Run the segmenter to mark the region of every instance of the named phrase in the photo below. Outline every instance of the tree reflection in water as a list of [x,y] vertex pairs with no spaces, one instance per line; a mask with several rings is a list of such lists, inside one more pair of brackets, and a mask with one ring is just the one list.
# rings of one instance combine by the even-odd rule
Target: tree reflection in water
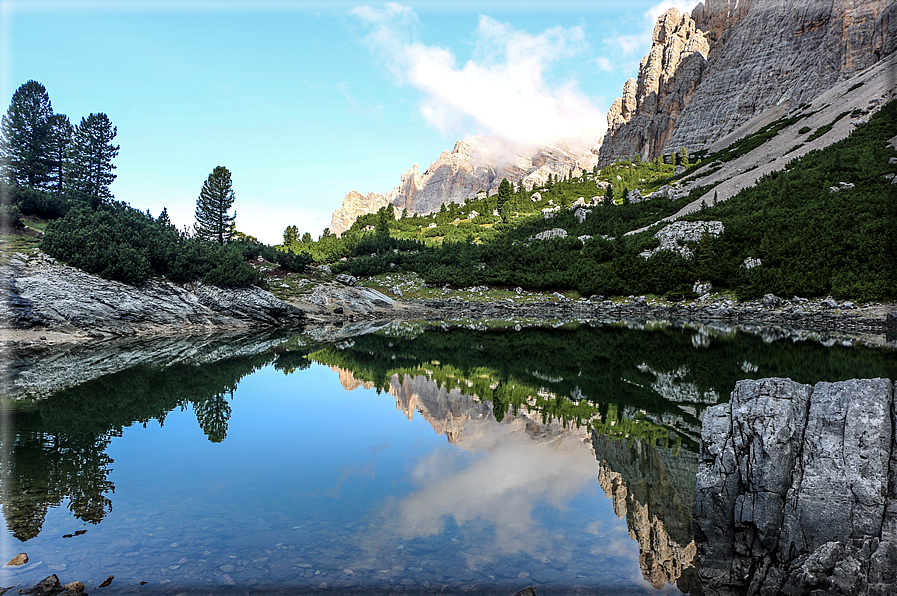
[[[121,435],[123,428],[139,423],[145,426],[152,420],[164,425],[166,415],[174,409],[192,407],[203,432],[213,443],[225,440],[231,409],[228,398],[232,399],[238,383],[245,376],[277,359],[277,355],[268,352],[251,357],[225,360],[199,366],[180,364],[160,369],[135,368],[103,377],[57,393],[30,406],[17,407],[11,413],[10,465],[3,470],[4,502],[3,512],[10,530],[17,539],[26,541],[38,535],[49,508],[60,506],[65,500],[74,517],[96,525],[113,509],[108,493],[114,493],[114,486],[109,477],[112,460],[105,452],[112,438]],[[299,362],[291,362],[289,366],[298,367]]]
[[[682,509],[687,500],[678,480],[668,492],[676,506],[650,496],[659,484],[645,471],[644,492],[636,473],[653,461],[669,462],[650,453],[657,445],[696,452],[700,439],[700,420],[706,407],[727,396],[738,379],[783,376],[804,383],[860,377],[897,377],[894,352],[862,348],[826,347],[817,342],[766,341],[760,336],[694,327],[661,324],[653,327],[577,324],[557,328],[475,330],[464,327],[416,327],[405,335],[389,328],[309,352],[298,343],[264,350],[255,355],[197,365],[177,364],[165,367],[138,367],[101,377],[36,402],[18,402],[10,413],[9,465],[3,469],[4,514],[12,534],[23,542],[38,535],[49,508],[67,504],[75,518],[98,524],[112,509],[111,459],[105,452],[112,438],[134,423],[163,422],[174,408],[192,408],[203,433],[213,442],[225,441],[235,392],[240,379],[269,363],[286,375],[307,368],[310,360],[349,371],[361,383],[389,391],[395,379],[420,376],[480,400],[496,421],[508,420],[522,407],[539,419],[588,428],[594,436],[613,438],[628,449],[637,441],[645,450],[638,462],[611,443],[596,442],[596,453],[606,469],[605,489],[640,537],[635,512],[641,511],[649,522],[646,545],[667,526],[665,510]],[[649,579],[669,581],[689,565],[688,548],[681,527],[665,529],[670,545],[680,545],[677,562],[656,560],[660,554],[643,551],[643,570]]]

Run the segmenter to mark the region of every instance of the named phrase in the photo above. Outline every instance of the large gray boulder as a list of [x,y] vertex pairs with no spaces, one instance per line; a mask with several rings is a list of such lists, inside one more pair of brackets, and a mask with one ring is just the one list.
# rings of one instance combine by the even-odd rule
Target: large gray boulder
[[41,254],[32,257],[18,256],[0,270],[1,297],[0,302],[0,328],[30,328],[120,336],[168,332],[193,332],[220,329],[241,329],[299,323],[306,318],[302,310],[279,299],[269,292],[255,286],[238,289],[225,289],[199,284],[180,285],[162,280],[152,280],[134,285],[105,279],[59,263]]
[[897,591],[897,482],[887,471],[897,469],[897,440],[894,436],[895,401],[892,381],[885,379],[855,380],[809,386],[786,379],[740,380],[729,403],[708,408],[703,422],[701,455],[693,507],[696,541],[701,561],[703,594],[891,594]]

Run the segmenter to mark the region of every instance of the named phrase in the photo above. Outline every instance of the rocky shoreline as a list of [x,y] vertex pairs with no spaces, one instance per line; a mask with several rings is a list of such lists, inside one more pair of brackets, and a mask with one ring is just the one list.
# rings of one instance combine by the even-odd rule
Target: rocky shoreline
[[875,307],[861,308],[832,300],[814,301],[798,298],[791,301],[768,295],[762,301],[738,302],[723,299],[710,302],[680,303],[660,302],[650,303],[643,296],[622,302],[585,300],[572,301],[564,298],[554,302],[514,303],[461,301],[457,300],[427,301],[422,304],[429,313],[438,313],[446,318],[470,317],[475,318],[499,318],[505,316],[530,317],[546,317],[560,314],[585,318],[620,318],[633,317],[701,321],[722,321],[768,325],[785,325],[814,330],[840,330],[884,332],[890,329],[897,333],[897,313],[892,305],[879,305]]
[[781,328],[789,335],[795,330],[865,335],[864,343],[897,346],[897,305],[872,303],[860,306],[848,301],[793,298],[789,300],[769,295],[758,301],[741,302],[708,295],[692,302],[674,302],[638,297],[610,300],[599,297],[571,299],[559,293],[540,294],[518,290],[512,299],[482,286],[457,293],[445,288],[445,298],[398,299],[371,288],[344,283],[337,278],[317,283],[311,293],[281,299],[261,288],[221,289],[197,283],[180,285],[157,279],[136,286],[103,279],[65,265],[39,252],[30,256],[17,254],[0,271],[4,296],[0,303],[0,342],[7,344],[53,344],[119,337],[182,335],[213,332],[342,323],[386,319],[438,321],[464,319],[661,320]]

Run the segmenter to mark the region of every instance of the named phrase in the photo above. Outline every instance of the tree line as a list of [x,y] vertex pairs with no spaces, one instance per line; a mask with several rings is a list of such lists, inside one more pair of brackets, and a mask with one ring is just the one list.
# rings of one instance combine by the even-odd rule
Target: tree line
[[229,169],[217,165],[203,184],[196,205],[196,223],[193,229],[178,230],[171,222],[166,208],[156,217],[115,199],[110,187],[116,177],[114,161],[120,147],[113,143],[118,130],[104,112],[92,113],[74,127],[66,115],[54,113],[47,89],[32,79],[16,89],[8,109],[2,117],[0,147],[0,218],[5,229],[22,225],[23,215],[50,220],[39,247],[46,253],[90,273],[126,282],[139,282],[155,276],[178,282],[199,281],[224,287],[240,287],[265,284],[264,276],[246,263],[247,258],[261,256],[297,271],[309,261],[308,257],[280,252],[236,232],[235,213],[230,213],[235,198]]

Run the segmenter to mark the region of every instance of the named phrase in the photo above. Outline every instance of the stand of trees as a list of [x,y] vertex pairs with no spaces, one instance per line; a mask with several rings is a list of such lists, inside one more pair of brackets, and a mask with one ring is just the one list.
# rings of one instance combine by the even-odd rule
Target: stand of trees
[[110,187],[115,178],[113,161],[120,149],[113,142],[118,131],[105,113],[92,113],[73,127],[66,115],[54,113],[45,87],[32,79],[18,88],[3,119],[0,143],[0,217],[6,225],[17,225],[22,215],[50,219],[40,246],[46,253],[90,273],[130,283],[139,282],[158,275],[177,282],[198,281],[224,287],[241,287],[266,284],[262,275],[246,263],[246,258],[264,255],[272,261],[283,261],[283,266],[297,270],[309,261],[308,257],[284,253],[280,257],[270,247],[251,241],[232,242],[235,215],[227,215],[234,199],[229,170],[221,166],[215,168],[204,185],[197,203],[197,225],[194,236],[173,227],[164,208],[158,219],[114,199]]

